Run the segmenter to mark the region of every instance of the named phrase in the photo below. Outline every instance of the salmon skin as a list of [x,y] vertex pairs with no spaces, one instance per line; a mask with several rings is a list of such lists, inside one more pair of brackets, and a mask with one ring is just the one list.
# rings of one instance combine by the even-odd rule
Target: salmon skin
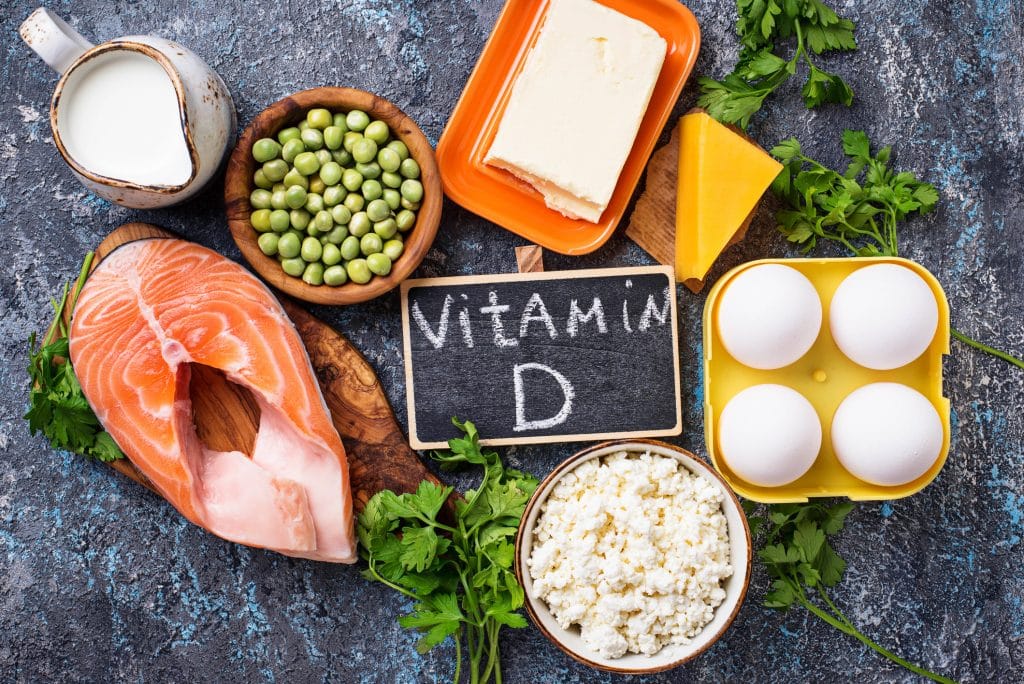
[[[224,539],[293,556],[331,562],[353,563],[357,559],[348,466],[343,444],[334,427],[302,341],[281,306],[265,285],[236,263],[204,247],[179,239],[146,239],[122,245],[103,260],[86,281],[74,311],[70,335],[70,356],[84,393],[102,423],[134,465],[183,516]],[[220,369],[229,380],[250,390],[261,410],[259,426],[252,453],[213,451],[202,443],[193,424],[190,386],[192,363]]]

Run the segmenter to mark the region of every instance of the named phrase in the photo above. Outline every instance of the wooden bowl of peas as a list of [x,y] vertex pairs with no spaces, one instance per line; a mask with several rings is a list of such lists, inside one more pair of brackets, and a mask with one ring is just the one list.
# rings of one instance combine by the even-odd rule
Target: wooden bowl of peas
[[439,224],[443,195],[433,150],[418,126],[394,104],[361,89],[322,87],[299,92],[270,105],[247,126],[228,162],[225,183],[226,210],[230,231],[243,256],[266,281],[293,297],[318,304],[339,305],[368,301],[393,289],[419,265],[434,240]]

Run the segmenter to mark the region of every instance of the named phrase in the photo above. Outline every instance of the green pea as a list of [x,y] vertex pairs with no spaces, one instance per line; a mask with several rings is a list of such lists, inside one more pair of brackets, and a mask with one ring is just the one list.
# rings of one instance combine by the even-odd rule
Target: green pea
[[329,211],[321,210],[315,214],[313,221],[316,229],[324,233],[330,232],[333,228],[334,221]]
[[307,112],[306,120],[311,128],[322,130],[333,124],[333,116],[327,109],[319,108],[314,108]]
[[308,191],[315,194],[322,195],[326,188],[326,185],[319,176],[314,176],[309,179],[309,184]]
[[371,231],[372,223],[364,210],[353,215],[348,225],[348,229],[351,234],[357,237],[362,237]]
[[374,199],[369,202],[366,208],[366,213],[370,221],[375,222],[382,221],[390,216],[391,209],[387,202],[381,199]]
[[353,162],[351,155],[348,151],[341,149],[332,152],[332,159],[343,167],[350,166]]
[[332,219],[336,225],[347,225],[350,221],[352,217],[352,213],[349,208],[343,205],[333,206],[331,210]]
[[401,239],[392,239],[385,242],[382,249],[382,253],[389,257],[393,263],[395,261],[401,256],[404,251],[404,244]]
[[344,133],[340,127],[334,126],[332,125],[323,130],[324,143],[327,149],[334,151],[335,150],[341,149],[342,146]]
[[278,250],[279,236],[274,233],[264,233],[258,237],[258,245],[262,252],[268,256],[272,256],[276,255]]
[[301,135],[300,129],[296,127],[288,127],[280,131],[277,136],[279,142],[283,145],[289,141],[295,139],[299,139]]
[[318,286],[323,284],[324,265],[322,263],[316,262],[307,265],[302,275],[302,280],[310,285]]
[[343,259],[349,261],[359,256],[360,252],[360,241],[358,237],[350,235],[343,240],[339,248]]
[[300,187],[305,190],[309,188],[309,181],[304,175],[297,170],[293,168],[286,175],[284,181],[285,188]]
[[282,181],[274,184],[271,189],[274,193],[278,192],[282,192],[286,191],[288,186]]
[[298,185],[296,185],[289,188],[286,192],[286,201],[289,207],[293,209],[297,209],[304,206],[306,201],[307,195],[306,190]]
[[407,199],[403,197],[400,203],[403,208],[411,211],[415,211],[419,210],[421,206],[421,202],[412,202]]
[[362,131],[367,128],[370,122],[369,116],[364,112],[360,110],[352,110],[347,115],[346,122],[350,130],[355,131]]
[[383,242],[380,236],[375,233],[367,233],[360,238],[360,248],[362,253],[367,256],[381,251],[383,246]]
[[391,218],[387,218],[387,219],[374,223],[373,227],[374,233],[384,240],[388,240],[394,237],[397,232],[397,224],[395,220]]
[[400,172],[402,176],[411,179],[416,179],[420,177],[420,168],[417,162],[414,159],[408,158],[403,160],[400,167]]
[[402,160],[398,153],[389,147],[385,147],[378,150],[377,161],[383,170],[389,172],[395,172],[399,170]]
[[363,177],[359,172],[354,169],[344,169],[341,181],[342,184],[348,191],[353,192],[359,191],[363,182]]
[[365,180],[361,186],[361,193],[368,202],[371,202],[380,198],[382,194],[382,186],[377,180],[369,179],[370,180]]
[[281,145],[272,139],[268,138],[261,138],[254,143],[252,149],[252,155],[256,162],[263,163],[276,158],[281,152]]
[[325,185],[330,186],[337,185],[341,180],[343,173],[343,168],[337,163],[332,160],[320,166],[319,177]]
[[382,145],[387,142],[390,132],[386,123],[382,121],[377,120],[369,123],[363,132],[363,135],[373,141],[378,145]]
[[330,286],[339,286],[344,284],[347,282],[348,278],[345,268],[340,265],[329,266],[324,272],[323,277],[325,283]]
[[289,214],[290,226],[300,231],[306,230],[310,223],[311,219],[311,215],[303,209],[293,209]]
[[364,137],[355,142],[351,150],[351,154],[357,163],[368,163],[374,160],[377,154],[377,143],[368,137]]
[[343,226],[336,226],[325,236],[328,242],[334,245],[340,245],[349,235],[347,228]]
[[400,140],[394,140],[389,142],[386,147],[396,152],[403,161],[409,157],[409,151],[406,145]]
[[320,163],[316,155],[311,152],[304,152],[296,157],[293,163],[296,171],[305,176],[308,176],[318,172],[320,168]]
[[346,119],[346,115],[342,113],[334,113],[332,123],[333,126],[341,129],[342,133],[348,132],[348,128]]
[[416,213],[405,208],[396,215],[396,223],[399,231],[403,233],[407,232],[415,225],[416,219]]
[[392,211],[396,211],[399,209],[401,197],[399,191],[389,188],[383,190],[382,197]]
[[404,180],[400,174],[392,172],[384,171],[381,175],[381,182],[386,186],[393,189],[399,188]]
[[306,151],[306,148],[301,139],[293,139],[285,143],[280,154],[283,160],[292,164],[296,156]]
[[324,145],[323,133],[317,129],[309,128],[301,132],[301,139],[308,151],[309,150],[320,150]]
[[274,183],[267,178],[262,168],[259,168],[254,174],[254,183],[258,188],[267,189],[271,189]]
[[257,232],[264,233],[271,230],[270,223],[270,217],[271,211],[265,207],[252,212],[250,215],[250,222],[252,226]]
[[302,276],[307,266],[306,262],[296,256],[294,258],[286,258],[281,261],[282,269],[289,275],[296,277]]
[[309,129],[309,125],[307,121],[304,119],[298,123],[297,127],[300,131],[301,132]]
[[287,209],[287,204],[284,190],[277,190],[272,193],[271,198],[271,208],[276,209]]
[[287,258],[297,257],[300,253],[301,243],[295,232],[288,232],[279,237],[278,246],[278,252],[282,257]]
[[342,257],[339,248],[334,244],[328,243],[324,245],[321,260],[325,265],[330,266],[337,264],[341,261]]
[[357,162],[355,165],[355,169],[366,178],[371,179],[375,179],[379,178],[382,172],[380,167],[376,162],[364,163]]
[[359,133],[355,131],[349,131],[343,135],[343,149],[348,152],[351,153],[355,143],[362,139],[363,136]]
[[325,149],[320,149],[314,153],[321,167],[325,164],[334,160],[330,151]]
[[392,262],[389,257],[379,252],[368,255],[366,261],[369,270],[375,274],[381,276],[385,276],[390,273],[392,266]]
[[274,183],[281,181],[289,171],[288,163],[281,159],[274,159],[263,164],[262,168],[265,178]]
[[250,195],[250,204],[253,209],[269,209],[272,196],[272,194],[269,190],[257,188],[252,191]]
[[343,203],[351,212],[355,213],[363,210],[365,204],[365,200],[360,194],[353,192],[346,197]]
[[303,240],[300,253],[301,257],[308,262],[312,262],[319,261],[322,255],[322,250],[323,248],[319,240],[314,237],[308,237]]
[[347,194],[347,190],[343,187],[339,185],[333,185],[324,189],[323,196],[324,204],[328,207],[333,207],[341,203]]
[[282,209],[278,209],[271,212],[269,218],[270,229],[277,233],[281,233],[285,231],[289,228],[289,213]]
[[325,204],[322,196],[316,193],[309,192],[307,195],[304,207],[311,215],[315,215],[325,209]]
[[408,179],[402,183],[400,190],[402,197],[413,203],[417,203],[421,201],[423,197],[423,186],[418,180]]
[[347,262],[346,269],[349,279],[358,284],[364,284],[370,281],[373,275],[369,268],[366,260],[362,258],[357,258]]
[[322,235],[320,230],[317,229],[311,219],[305,231],[305,237],[302,238],[306,240],[306,237],[310,237],[316,239],[322,243],[321,239]]

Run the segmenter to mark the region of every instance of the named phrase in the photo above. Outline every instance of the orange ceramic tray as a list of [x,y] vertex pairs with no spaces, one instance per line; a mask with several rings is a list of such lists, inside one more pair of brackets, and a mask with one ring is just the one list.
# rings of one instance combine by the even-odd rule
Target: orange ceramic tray
[[508,172],[484,164],[483,159],[493,140],[515,80],[538,34],[550,0],[508,0],[439,142],[436,154],[445,192],[460,205],[548,249],[572,256],[594,251],[609,239],[620,221],[655,144],[675,104],[696,59],[700,42],[699,27],[691,11],[676,0],[595,0],[654,28],[668,43],[666,57],[647,110],[612,197],[598,224],[570,219],[547,207],[540,193]]

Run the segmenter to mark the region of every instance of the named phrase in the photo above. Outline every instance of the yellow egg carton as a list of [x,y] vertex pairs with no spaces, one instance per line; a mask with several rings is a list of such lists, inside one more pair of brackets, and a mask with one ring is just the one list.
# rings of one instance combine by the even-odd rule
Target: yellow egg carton
[[[748,262],[729,271],[711,289],[704,308],[704,407],[706,444],[714,466],[737,493],[751,500],[767,503],[803,502],[812,497],[847,497],[852,500],[885,500],[905,497],[920,491],[934,479],[945,463],[950,443],[950,401],[942,393],[943,355],[949,353],[949,310],[944,291],[934,276],[922,266],[907,259],[892,257],[791,259],[767,259]],[[832,338],[828,318],[832,296],[842,281],[855,270],[877,263],[891,263],[907,267],[922,277],[932,290],[938,304],[939,320],[935,336],[926,351],[914,361],[902,367],[886,371],[872,370],[856,364],[841,351]],[[929,399],[942,419],[943,445],[938,459],[928,471],[913,481],[897,486],[880,486],[859,479],[846,470],[833,452],[830,432],[833,415],[844,398],[859,387],[876,382],[896,382],[912,387]],[[820,334],[811,349],[801,358],[789,366],[772,370],[760,370],[748,367],[733,358],[716,336],[719,297],[731,280],[744,271],[760,264],[780,264],[792,267],[807,277],[817,290],[822,302],[823,318]],[[738,478],[718,454],[716,428],[721,412],[730,399],[746,388],[763,383],[773,383],[789,387],[801,393],[814,407],[822,423],[822,446],[815,462],[805,474],[791,483],[776,487],[759,486]]]

